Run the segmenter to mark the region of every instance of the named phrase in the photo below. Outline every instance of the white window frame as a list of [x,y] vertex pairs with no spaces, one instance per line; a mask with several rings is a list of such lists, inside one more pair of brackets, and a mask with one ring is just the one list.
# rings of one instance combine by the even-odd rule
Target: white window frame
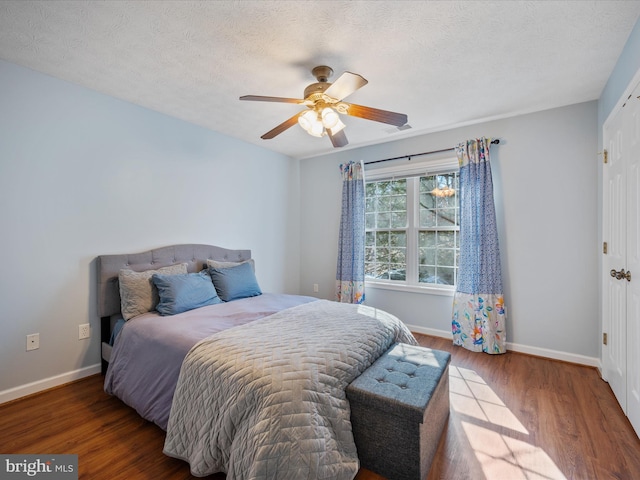
[[[407,281],[365,278],[365,283],[367,288],[403,291],[449,296],[454,296],[456,287],[451,285],[429,284],[419,283],[417,279],[418,257],[418,247],[417,243],[419,227],[419,211],[416,198],[419,194],[414,187],[414,182],[407,182],[407,218],[412,220],[406,230],[407,234],[406,256],[407,266],[407,279],[415,279],[415,281],[405,280]],[[456,157],[448,157],[440,159],[414,163],[410,165],[403,164],[387,167],[367,169],[365,163],[365,182],[388,180],[395,180],[414,177],[435,175],[459,170],[459,165]]]

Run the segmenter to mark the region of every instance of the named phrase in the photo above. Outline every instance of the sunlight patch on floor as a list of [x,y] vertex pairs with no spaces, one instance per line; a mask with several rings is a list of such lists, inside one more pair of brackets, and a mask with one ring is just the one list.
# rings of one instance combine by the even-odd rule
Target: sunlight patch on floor
[[451,407],[457,412],[474,417],[479,420],[501,426],[525,434],[529,433],[513,413],[508,409],[504,403],[486,383],[482,378],[477,375],[474,371],[457,367],[450,367],[450,394]]
[[484,380],[472,370],[451,366],[449,370],[450,376],[450,393],[451,407],[461,417],[470,417],[470,421],[461,421],[461,426],[486,478],[493,480],[566,480],[566,478],[546,452],[539,447],[495,430],[503,428],[513,431],[515,436],[529,435],[528,431]]

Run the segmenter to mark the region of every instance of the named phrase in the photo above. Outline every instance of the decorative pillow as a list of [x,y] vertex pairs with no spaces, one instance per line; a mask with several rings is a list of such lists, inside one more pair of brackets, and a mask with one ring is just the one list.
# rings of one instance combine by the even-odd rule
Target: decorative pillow
[[239,265],[243,263],[249,263],[254,271],[255,273],[255,264],[254,259],[249,259],[245,261],[241,262],[234,262],[220,261],[209,259],[207,259],[207,266],[212,268],[221,269],[234,267]]
[[219,297],[226,302],[233,300],[238,299],[261,295],[262,293],[256,278],[251,264],[247,262],[243,262],[235,266],[224,268],[209,268],[209,273]]
[[204,306],[221,303],[221,299],[218,297],[210,276],[205,269],[198,273],[171,275],[153,274],[152,280],[158,290],[160,300],[156,309],[162,316],[173,315]]
[[183,263],[160,268],[156,270],[149,270],[141,272],[136,272],[129,269],[121,269],[119,273],[119,285],[121,300],[121,312],[125,321],[133,317],[154,310],[159,301],[158,293],[156,288],[151,279],[154,274],[164,274],[168,275],[177,274],[187,274],[187,263]]

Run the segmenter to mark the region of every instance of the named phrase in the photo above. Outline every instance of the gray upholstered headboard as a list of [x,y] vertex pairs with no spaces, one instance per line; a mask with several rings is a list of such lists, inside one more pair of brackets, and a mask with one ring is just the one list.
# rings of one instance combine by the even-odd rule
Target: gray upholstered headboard
[[118,276],[120,269],[127,268],[136,271],[141,271],[153,269],[178,263],[188,263],[188,272],[199,272],[206,264],[207,259],[237,262],[248,260],[251,256],[251,250],[231,250],[215,246],[196,244],[182,244],[159,248],[140,253],[128,254],[104,255],[97,257],[97,277],[98,287],[97,291],[98,313],[99,317],[107,317],[119,313],[121,309]]

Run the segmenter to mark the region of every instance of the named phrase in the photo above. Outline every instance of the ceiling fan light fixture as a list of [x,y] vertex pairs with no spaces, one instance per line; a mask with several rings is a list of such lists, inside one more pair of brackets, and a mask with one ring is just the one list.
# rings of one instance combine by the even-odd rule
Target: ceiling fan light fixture
[[316,119],[316,121],[311,124],[311,128],[308,131],[309,134],[316,137],[321,137],[325,134],[325,130],[324,126],[320,120],[321,119]]
[[322,122],[325,128],[330,129],[334,128],[340,121],[338,113],[330,107],[326,107],[321,111]]
[[308,132],[311,130],[313,123],[317,122],[317,116],[313,110],[310,110],[298,116],[298,122],[303,129]]
[[325,133],[325,127],[319,113],[314,110],[310,110],[298,116],[298,122],[303,129],[308,133],[313,136],[318,137],[322,137]]

